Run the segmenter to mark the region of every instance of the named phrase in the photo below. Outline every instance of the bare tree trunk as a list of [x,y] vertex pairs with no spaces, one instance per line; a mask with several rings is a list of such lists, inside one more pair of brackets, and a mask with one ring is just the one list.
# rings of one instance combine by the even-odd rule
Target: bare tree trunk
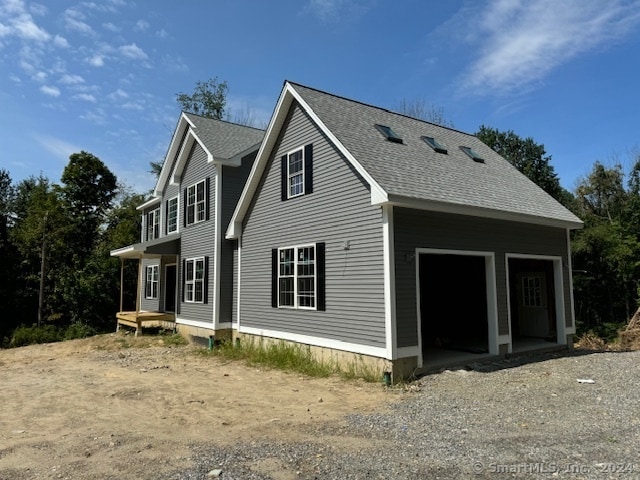
[[41,253],[41,259],[40,280],[39,293],[38,310],[37,323],[38,327],[41,326],[43,314],[44,294],[45,262],[46,264],[46,235],[47,213],[44,217],[43,232],[42,244]]

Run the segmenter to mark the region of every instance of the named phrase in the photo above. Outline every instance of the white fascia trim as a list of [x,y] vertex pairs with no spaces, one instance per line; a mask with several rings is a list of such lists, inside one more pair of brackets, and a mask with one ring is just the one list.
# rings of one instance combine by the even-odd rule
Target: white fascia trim
[[169,160],[176,157],[177,149],[182,146],[177,144],[182,138],[182,132],[192,124],[183,112],[182,112],[178,121],[172,137],[170,145],[164,160],[162,168],[154,189],[154,195],[161,196],[167,182],[170,177],[173,166]]
[[215,165],[216,173],[214,181],[215,195],[215,211],[214,234],[213,244],[214,246],[214,260],[213,271],[214,275],[213,298],[213,322],[215,327],[219,329],[220,312],[221,308],[220,303],[220,287],[221,267],[220,269],[222,244],[221,243],[222,217],[221,211],[222,201],[222,167],[218,164]]
[[240,152],[229,158],[211,158],[208,162],[215,162],[227,166],[237,167],[242,165],[242,160],[245,156],[259,148],[260,143],[258,143]]
[[241,282],[242,278],[241,274],[242,270],[242,237],[237,238],[237,264],[235,269],[235,273],[237,277],[236,310],[236,325],[239,330],[241,323],[241,310],[240,303],[242,287],[242,283]]
[[507,211],[503,211],[481,207],[437,201],[425,199],[419,199],[389,195],[388,201],[393,204],[398,206],[415,209],[485,218],[546,226],[567,229],[579,229],[583,228],[583,224],[580,220],[574,221],[557,219]]
[[238,332],[246,334],[260,336],[290,341],[298,343],[348,352],[382,358],[386,358],[386,349],[381,347],[376,347],[346,342],[320,337],[310,336],[286,332],[249,327],[238,326]]
[[137,207],[135,209],[140,211],[145,209],[157,203],[160,203],[161,199],[161,197],[153,197]]
[[194,131],[192,128],[189,132],[203,149],[205,152],[207,156],[207,162],[209,163],[213,161],[214,161],[213,155],[211,154],[203,142]]
[[207,329],[214,330],[214,325],[210,322],[206,322],[194,320],[185,319],[177,317],[176,318],[176,323],[179,324],[196,327]]
[[285,88],[288,93],[293,96],[295,100],[299,103],[310,117],[328,138],[349,161],[356,170],[369,184],[371,188],[371,205],[378,205],[388,201],[388,196],[386,192],[373,178],[366,170],[337,138],[331,131],[320,119],[308,104],[302,98],[291,84],[287,82]]
[[385,324],[386,348],[386,357],[390,359],[395,359],[397,346],[396,319],[395,285],[394,236],[393,237],[394,227],[393,206],[384,204],[382,207],[383,252],[384,288]]
[[178,184],[180,183],[188,155],[189,154],[193,144],[197,140],[191,129],[187,133],[181,146],[170,178],[170,184]]
[[570,299],[571,323],[571,327],[567,327],[565,331],[566,334],[575,334],[576,330],[575,311],[574,295],[572,262],[571,241],[570,235],[570,231],[571,230],[567,229],[566,234],[567,248],[568,270],[569,283]]

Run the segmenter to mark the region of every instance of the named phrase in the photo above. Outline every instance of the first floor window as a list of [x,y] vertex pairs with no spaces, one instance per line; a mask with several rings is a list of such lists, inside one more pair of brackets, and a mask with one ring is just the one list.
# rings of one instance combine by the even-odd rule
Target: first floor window
[[185,260],[184,285],[184,296],[186,302],[195,303],[205,303],[206,272],[205,271],[206,268],[205,257]]
[[304,309],[324,310],[324,244],[315,244],[281,248],[274,250],[274,297],[273,306]]
[[145,298],[150,299],[158,299],[158,277],[159,267],[156,265],[153,266],[147,266],[146,269],[145,294]]

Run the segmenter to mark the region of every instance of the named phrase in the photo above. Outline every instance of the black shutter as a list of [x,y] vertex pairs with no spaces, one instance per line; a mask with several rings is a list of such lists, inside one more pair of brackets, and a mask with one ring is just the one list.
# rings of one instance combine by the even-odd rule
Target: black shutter
[[181,301],[185,303],[185,284],[186,280],[185,276],[186,272],[186,260],[182,260],[181,281]]
[[287,159],[288,159],[287,155],[283,155],[281,158],[281,200],[284,201],[288,199],[288,163]]
[[305,164],[304,167],[305,176],[304,181],[305,195],[313,192],[313,144],[309,144],[304,147],[304,160]]
[[165,214],[164,231],[164,235],[167,235],[168,233],[168,228],[169,210],[169,200],[165,201]]
[[271,305],[274,309],[278,307],[278,249],[272,249],[272,259],[271,292]]
[[325,242],[316,243],[316,250],[315,254],[316,260],[316,279],[317,283],[316,287],[317,291],[316,307],[318,311],[326,311],[325,290]]
[[183,227],[186,227],[187,223],[187,191],[186,187],[183,191]]
[[209,221],[210,217],[210,177],[206,177],[205,200],[205,220]]
[[206,304],[208,303],[208,288],[209,266],[209,257],[205,256],[204,259],[204,271],[203,292],[203,303]]

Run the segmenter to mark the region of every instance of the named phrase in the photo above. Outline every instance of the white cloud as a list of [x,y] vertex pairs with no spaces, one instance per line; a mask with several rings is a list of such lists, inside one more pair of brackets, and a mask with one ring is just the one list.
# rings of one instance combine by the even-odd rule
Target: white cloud
[[68,30],[81,32],[89,35],[93,35],[95,33],[90,25],[84,22],[86,16],[79,10],[75,8],[68,8],[64,13],[65,26]]
[[40,71],[31,76],[33,80],[38,82],[43,83],[45,82],[47,77],[47,73],[43,72],[44,71]]
[[138,20],[135,25],[134,30],[143,32],[149,30],[147,29],[151,26],[150,25],[147,21],[143,20]]
[[95,103],[96,99],[93,95],[84,93],[79,93],[81,94],[77,94],[72,97],[74,99],[90,102]]
[[108,22],[103,24],[103,28],[110,31],[115,33],[120,32],[121,29],[114,24],[110,22]]
[[133,110],[140,111],[144,110],[144,106],[141,104],[137,102],[127,102],[123,104],[122,103],[121,107],[128,110]]
[[104,58],[103,56],[99,54],[94,54],[89,60],[88,58],[88,63],[93,66],[96,67],[102,67],[104,64]]
[[163,39],[168,37],[168,35],[169,35],[167,31],[163,29],[161,29],[156,32],[156,36]]
[[55,35],[54,39],[53,40],[53,44],[57,47],[64,48],[68,48],[69,44],[67,40],[63,37],[59,35]]
[[106,124],[106,115],[103,109],[98,108],[93,111],[89,111],[85,114],[80,116],[81,119],[97,124],[102,125]]
[[371,0],[309,0],[305,9],[313,15],[317,17],[322,21],[335,21],[345,19],[352,19],[362,16],[370,8]]
[[507,92],[527,87],[545,77],[551,70],[581,54],[599,48],[603,48],[622,37],[633,27],[640,23],[640,2],[628,2],[624,0],[609,0],[604,7],[600,0],[530,0],[526,1],[510,0],[489,0],[485,5],[464,12],[463,24],[457,27],[471,33],[466,39],[469,44],[479,46],[479,55],[462,78],[462,89],[468,93]]
[[79,75],[71,74],[65,74],[60,78],[60,83],[67,85],[76,85],[85,83],[85,81],[83,77]]
[[54,97],[59,97],[61,93],[59,89],[57,87],[53,86],[44,85],[40,87],[40,91],[46,95]]
[[48,10],[46,6],[38,3],[34,3],[30,5],[29,9],[33,15],[43,16],[48,13]]
[[148,59],[147,54],[139,47],[134,43],[128,45],[122,45],[119,49],[123,56],[131,59],[138,60],[144,60]]
[[108,97],[111,100],[120,100],[126,98],[130,97],[129,96],[125,91],[121,89],[117,89],[117,90],[109,94]]
[[70,155],[81,151],[82,149],[79,147],[63,140],[47,135],[37,134],[33,136],[36,141],[48,151],[58,158],[67,161]]

